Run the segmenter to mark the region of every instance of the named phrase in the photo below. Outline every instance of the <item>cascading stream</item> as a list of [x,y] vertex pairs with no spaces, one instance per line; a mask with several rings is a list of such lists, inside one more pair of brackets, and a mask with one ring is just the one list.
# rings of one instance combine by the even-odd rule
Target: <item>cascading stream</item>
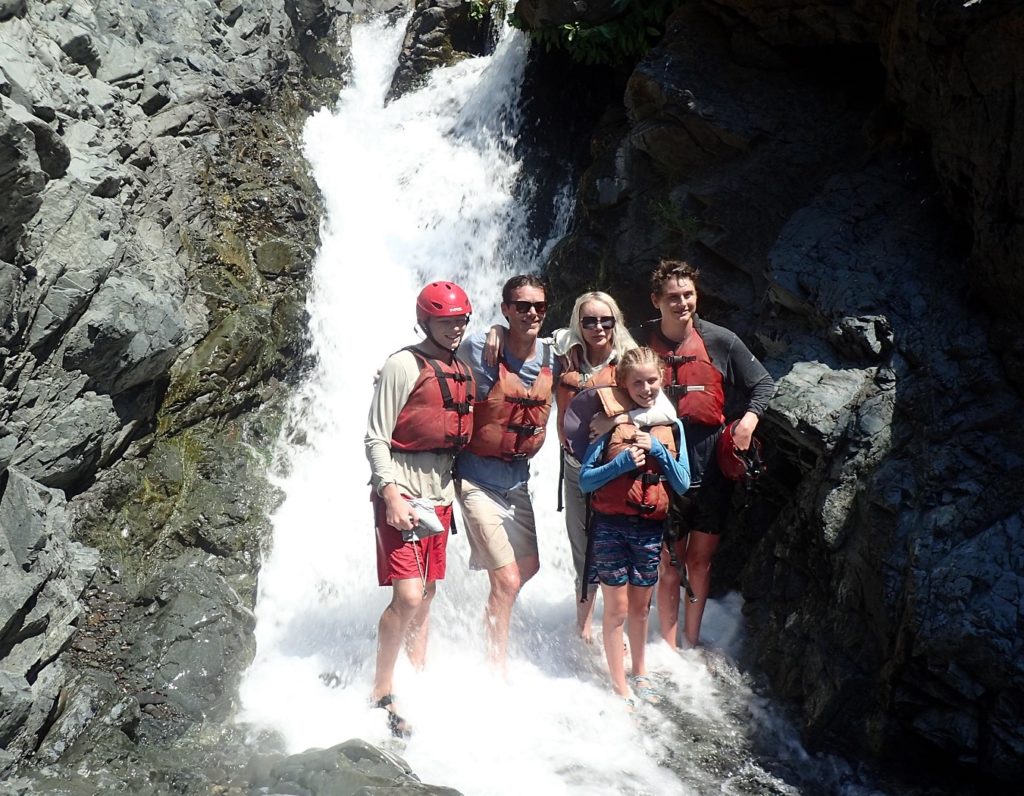
[[[320,111],[306,125],[305,148],[325,200],[326,212],[309,304],[310,333],[319,366],[297,395],[278,450],[283,503],[273,517],[273,548],[261,571],[257,616],[257,656],[242,685],[243,722],[279,731],[291,752],[332,745],[356,736],[390,747],[382,711],[368,709],[378,619],[391,594],[376,585],[373,526],[362,440],[375,371],[390,353],[414,341],[414,297],[424,282],[439,278],[455,279],[468,290],[476,310],[470,331],[486,328],[496,317],[501,285],[512,273],[538,270],[546,243],[528,239],[519,161],[512,154],[518,129],[517,108],[528,43],[519,32],[504,30],[494,54],[435,71],[426,87],[384,105],[404,27],[379,21],[353,30],[353,78],[334,112]],[[452,786],[467,794],[520,794],[525,786],[543,794],[636,794],[704,792],[789,793],[797,791],[769,774],[751,751],[751,725],[779,771],[811,764],[794,738],[727,663],[709,667],[697,652],[678,655],[652,642],[649,663],[664,681],[666,704],[629,716],[606,682],[601,645],[585,646],[575,636],[571,559],[562,516],[554,511],[558,447],[550,442],[537,458],[532,477],[543,568],[521,594],[513,617],[509,679],[496,679],[485,663],[482,618],[488,583],[485,573],[468,571],[465,535],[450,539],[448,576],[434,601],[428,668],[419,674],[401,657],[395,682],[402,709],[417,731],[399,750],[423,781]],[[726,650],[740,642],[737,600],[710,604],[704,631]]]

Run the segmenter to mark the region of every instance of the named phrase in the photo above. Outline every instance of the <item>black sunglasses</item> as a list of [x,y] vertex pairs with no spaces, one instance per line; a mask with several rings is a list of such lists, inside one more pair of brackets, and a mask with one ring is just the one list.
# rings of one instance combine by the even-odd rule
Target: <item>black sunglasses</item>
[[581,324],[582,328],[590,330],[596,329],[599,326],[608,331],[614,327],[616,322],[614,316],[604,316],[600,317],[592,316],[585,316],[581,318]]
[[538,315],[545,315],[547,307],[547,301],[539,301],[533,302],[521,300],[510,302],[518,314],[527,314],[531,309],[535,310]]

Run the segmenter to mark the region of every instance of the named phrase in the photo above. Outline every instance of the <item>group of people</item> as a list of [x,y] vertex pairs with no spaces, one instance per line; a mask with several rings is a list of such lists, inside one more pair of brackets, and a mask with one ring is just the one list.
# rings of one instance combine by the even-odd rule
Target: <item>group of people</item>
[[[577,298],[569,326],[546,339],[539,337],[548,306],[544,282],[532,275],[513,276],[503,287],[500,309],[507,324],[466,337],[472,306],[464,290],[452,282],[432,282],[419,293],[415,312],[424,339],[391,355],[381,369],[370,408],[365,444],[371,467],[379,584],[392,587],[392,599],[381,615],[371,704],[385,710],[392,734],[406,737],[411,729],[396,707],[392,676],[403,645],[415,668],[425,665],[430,603],[444,574],[453,502],[458,499],[469,543],[471,568],[487,570],[490,589],[484,613],[488,658],[499,671],[505,668],[512,608],[523,585],[539,571],[537,532],[528,485],[530,461],[544,443],[548,418],[554,405],[562,457],[565,516],[579,597],[578,634],[589,643],[597,586],[603,598],[602,635],[613,690],[632,705],[634,696],[652,702],[660,697],[644,666],[649,607],[655,590],[662,638],[676,648],[682,589],[686,593],[682,637],[695,647],[710,586],[710,566],[730,504],[732,485],[716,462],[723,431],[739,456],[751,448],[753,433],[774,388],[771,377],[735,334],[696,316],[698,272],[685,261],[664,260],[652,274],[651,299],[660,316],[630,332],[615,301],[604,292],[589,292]],[[630,674],[624,672],[624,631],[629,640]],[[727,405],[736,416],[727,428]]]

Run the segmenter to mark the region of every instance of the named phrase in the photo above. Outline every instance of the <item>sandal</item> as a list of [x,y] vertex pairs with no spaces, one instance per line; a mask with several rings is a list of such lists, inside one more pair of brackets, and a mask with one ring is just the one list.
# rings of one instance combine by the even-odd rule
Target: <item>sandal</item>
[[412,733],[412,729],[408,722],[395,711],[394,706],[395,698],[394,694],[386,694],[375,702],[371,701],[372,707],[383,709],[388,715],[387,721],[388,727],[392,735],[397,738],[409,738]]
[[628,678],[632,689],[638,698],[651,705],[657,705],[663,700],[659,690],[652,683],[648,676],[644,675],[635,675]]

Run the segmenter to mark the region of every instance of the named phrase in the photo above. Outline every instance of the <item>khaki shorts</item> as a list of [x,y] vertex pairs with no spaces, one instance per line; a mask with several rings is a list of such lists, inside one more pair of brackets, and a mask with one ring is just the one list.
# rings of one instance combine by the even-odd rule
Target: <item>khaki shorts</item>
[[539,556],[534,516],[527,484],[522,484],[511,490],[500,492],[483,487],[463,478],[456,483],[456,490],[464,519],[471,552],[470,568],[493,570],[531,556]]

